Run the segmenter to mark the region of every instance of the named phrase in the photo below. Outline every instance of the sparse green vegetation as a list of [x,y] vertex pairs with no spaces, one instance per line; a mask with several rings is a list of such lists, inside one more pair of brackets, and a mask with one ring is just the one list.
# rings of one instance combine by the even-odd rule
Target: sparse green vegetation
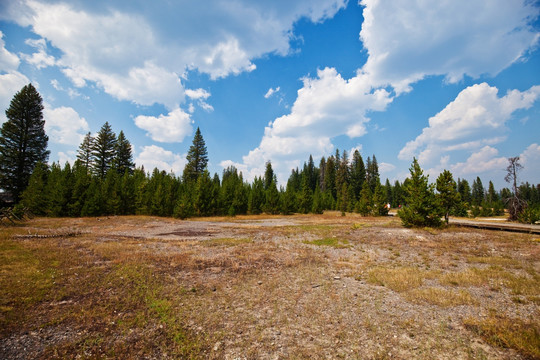
[[346,248],[350,247],[349,243],[347,240],[335,238],[336,237],[328,237],[324,238],[310,241],[304,241],[305,244],[308,244],[320,246],[326,246],[336,248]]

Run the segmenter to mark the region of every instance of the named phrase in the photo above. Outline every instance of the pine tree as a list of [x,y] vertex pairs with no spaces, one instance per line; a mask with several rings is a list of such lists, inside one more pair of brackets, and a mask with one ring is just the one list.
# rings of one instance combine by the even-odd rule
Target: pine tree
[[351,203],[354,202],[354,198],[353,194],[352,187],[346,183],[342,183],[344,184],[341,187],[340,194],[339,192],[337,203],[337,210],[341,211],[342,215],[343,214],[351,209]]
[[116,136],[108,122],[106,122],[101,128],[94,140],[92,154],[93,161],[92,166],[93,174],[103,181],[108,171],[112,167],[116,148]]
[[323,156],[320,161],[319,166],[319,172],[318,181],[321,192],[323,192],[326,190],[325,186],[326,168],[326,160],[324,156]]
[[181,219],[185,219],[191,217],[194,211],[193,209],[192,192],[191,186],[184,183],[181,187],[179,192],[179,196],[174,210],[174,216]]
[[393,191],[392,186],[387,177],[386,182],[384,188],[384,190],[386,194],[386,200],[387,204],[391,204],[393,199]]
[[302,179],[302,184],[301,191],[299,195],[298,204],[298,208],[299,212],[306,214],[310,212],[312,208],[312,192],[309,185],[309,180],[307,176],[303,176]]
[[373,208],[372,195],[371,191],[369,186],[364,186],[361,191],[360,193],[360,197],[357,203],[356,204],[355,211],[363,216],[367,216],[371,214]]
[[489,183],[487,195],[487,199],[488,203],[492,204],[500,200],[499,199],[497,192],[495,190],[494,185],[492,181],[489,181]]
[[393,187],[392,196],[392,207],[398,207],[403,204],[403,194],[402,187],[398,180],[396,180]]
[[399,210],[398,214],[404,226],[409,227],[440,226],[442,213],[434,193],[433,185],[428,184],[428,176],[424,174],[416,158],[414,158],[413,163],[410,169],[410,181],[404,185],[405,195],[407,206]]
[[458,192],[460,193],[461,199],[465,206],[466,207],[468,207],[471,203],[471,191],[470,186],[467,180],[465,179],[458,179]]
[[277,182],[273,181],[272,182],[266,191],[266,199],[264,207],[266,213],[273,214],[277,214],[279,213],[280,205],[280,198],[276,183]]
[[76,217],[81,216],[82,209],[86,201],[87,194],[87,190],[91,181],[91,177],[86,166],[82,164],[81,160],[76,160],[76,161],[73,167],[73,186],[71,199],[68,206],[68,212],[70,216]]
[[199,128],[197,128],[192,144],[189,149],[186,157],[187,163],[185,166],[183,173],[183,182],[196,182],[197,178],[201,175],[206,168],[207,167],[208,159],[207,149]]
[[135,196],[136,190],[135,185],[134,176],[129,174],[127,170],[122,176],[119,181],[120,185],[120,214],[125,215],[136,214],[135,201]]
[[373,214],[376,216],[384,216],[388,215],[388,213],[389,209],[387,207],[386,194],[383,187],[380,183],[381,182],[377,182],[375,186],[375,191],[373,195],[373,207],[374,205]]
[[123,131],[120,131],[116,141],[116,152],[114,160],[114,166],[119,175],[123,175],[126,171],[130,174],[133,174],[134,169],[135,165],[133,162],[133,158],[131,145],[124,135]]
[[263,206],[266,200],[266,195],[264,189],[264,185],[263,180],[259,177],[255,177],[251,187],[250,196],[249,194],[248,212],[251,214],[257,215],[262,212]]
[[359,151],[355,150],[353,154],[351,165],[351,184],[353,188],[356,200],[360,197],[360,191],[361,191],[366,179],[366,172],[364,163],[361,155]]
[[103,201],[101,187],[101,181],[97,178],[92,178],[88,187],[85,202],[81,210],[81,216],[99,216],[103,214]]
[[212,206],[212,186],[213,188],[212,180],[207,170],[204,170],[202,174],[198,177],[195,190],[195,195],[194,204],[195,212],[197,216],[207,216],[211,215],[213,211]]
[[346,184],[347,186],[350,180],[348,155],[346,151],[343,151],[341,159],[337,167],[336,178],[336,189],[338,192],[338,198],[343,191],[343,185]]
[[0,129],[0,186],[5,190],[11,192],[17,203],[23,191],[27,185],[34,168],[38,162],[46,163],[50,152],[47,151],[48,137],[45,133],[44,126],[42,98],[32,84],[28,84],[15,94],[6,113],[7,121],[3,123]]
[[451,172],[445,169],[439,176],[436,181],[437,198],[438,198],[443,211],[446,224],[448,224],[449,220],[449,215],[457,205],[458,206],[461,200],[460,194],[458,193],[456,183],[454,180]]
[[295,192],[292,187],[288,186],[287,185],[286,191],[281,193],[280,198],[280,212],[285,215],[289,215],[295,212],[296,210],[296,197]]
[[313,158],[311,154],[310,153],[309,159],[307,165],[305,165],[304,170],[305,173],[308,178],[309,185],[311,190],[314,191],[318,180],[318,170],[315,166]]
[[317,186],[313,195],[313,199],[312,208],[311,212],[315,214],[322,214],[324,209],[323,205],[323,199],[322,194],[319,188]]
[[473,182],[472,189],[472,204],[479,207],[484,200],[484,188],[481,180],[478,176]]
[[271,185],[273,181],[278,181],[275,179],[275,175],[270,161],[267,161],[265,167],[265,172],[263,182],[264,180],[264,190],[268,190]]
[[28,208],[34,215],[46,215],[49,206],[47,192],[46,192],[49,170],[46,164],[38,162],[34,168],[34,171],[30,177],[28,185],[22,194],[21,198],[21,202],[23,206]]
[[336,183],[336,162],[335,157],[331,156],[327,159],[326,164],[324,183],[324,189],[329,191],[331,193],[334,200],[337,198]]
[[87,172],[88,172],[92,165],[93,156],[92,154],[94,146],[94,139],[89,131],[85,136],[82,142],[79,147],[77,154],[77,159],[80,161],[81,165],[85,167]]
[[371,160],[368,156],[368,163],[367,161],[366,171],[367,175],[366,178],[368,183],[370,187],[371,192],[374,194],[377,183],[380,183],[379,171],[377,159],[376,159],[375,155],[373,155]]

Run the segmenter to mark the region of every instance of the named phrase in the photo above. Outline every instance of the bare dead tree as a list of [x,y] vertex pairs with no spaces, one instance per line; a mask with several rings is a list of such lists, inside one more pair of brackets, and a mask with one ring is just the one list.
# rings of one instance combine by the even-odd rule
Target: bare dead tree
[[510,216],[509,220],[517,220],[519,216],[527,206],[527,202],[520,198],[519,189],[517,185],[518,183],[518,172],[522,170],[523,168],[519,161],[521,159],[518,157],[512,157],[508,159],[509,163],[506,169],[505,181],[512,185],[513,192],[511,197],[505,200],[507,204]]

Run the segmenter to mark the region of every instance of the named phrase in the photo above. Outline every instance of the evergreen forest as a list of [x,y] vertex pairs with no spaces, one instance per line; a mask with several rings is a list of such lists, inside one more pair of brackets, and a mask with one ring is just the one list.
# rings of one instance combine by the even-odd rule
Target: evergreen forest
[[[53,216],[94,216],[139,214],[185,218],[196,216],[259,214],[321,213],[326,210],[360,213],[365,216],[385,216],[388,212],[388,207],[408,209],[419,199],[419,195],[410,196],[414,174],[403,182],[381,182],[376,155],[364,159],[357,149],[351,156],[345,151],[323,157],[317,166],[311,155],[301,168],[293,169],[285,186],[279,186],[270,162],[266,163],[266,170],[263,176],[257,177],[250,183],[245,180],[242,173],[232,166],[225,169],[221,175],[209,173],[207,169],[208,156],[202,133],[198,128],[187,156],[187,163],[182,176],[155,169],[148,172],[142,167],[136,167],[132,160],[131,145],[122,132],[116,136],[109,124],[105,123],[95,138],[88,133],[79,147],[77,161],[71,166],[68,162],[62,167],[58,162],[50,165],[38,162],[21,197],[21,205],[38,215]],[[443,175],[450,179],[449,193],[455,196],[448,206],[447,214],[458,216],[491,216],[503,214],[506,202],[513,194],[507,187],[497,192],[491,180],[486,188],[478,176],[471,184],[465,179],[453,180],[449,172]],[[531,210],[540,208],[540,185],[520,184],[518,191]],[[426,182],[420,187],[435,198],[426,201],[437,205],[436,216],[444,216],[443,189]],[[426,204],[420,204],[419,208],[426,209]]]
[[449,216],[501,216],[507,208],[511,220],[534,223],[540,220],[540,184],[519,183],[519,172],[522,168],[518,157],[510,158],[505,179],[511,187],[496,191],[491,180],[486,187],[478,176],[471,184],[465,179],[454,179],[450,171],[444,169],[435,182],[430,182],[415,158],[410,169],[410,176],[403,182],[381,182],[378,163],[375,154],[364,159],[357,149],[351,154],[339,150],[315,163],[311,155],[301,167],[292,170],[286,184],[279,186],[271,162],[267,162],[264,175],[254,178],[251,183],[245,180],[242,173],[232,166],[223,170],[221,177],[208,171],[208,153],[202,133],[198,127],[186,157],[187,162],[181,176],[156,169],[150,171],[134,165],[131,144],[122,131],[116,134],[107,121],[96,135],[86,134],[79,147],[76,160],[72,166],[69,162],[62,166],[58,163],[47,164],[49,154],[44,126],[42,98],[30,83],[15,95],[6,114],[8,120],[0,128],[0,188],[10,193],[18,211],[29,211],[36,215],[58,217],[133,215],[173,216],[183,219],[196,216],[231,216],[247,214],[275,214],[312,213],[319,214],[326,210],[336,210],[342,213],[355,212],[365,216],[386,216],[391,208],[399,208],[398,214],[405,226],[440,226],[443,218],[448,223]]

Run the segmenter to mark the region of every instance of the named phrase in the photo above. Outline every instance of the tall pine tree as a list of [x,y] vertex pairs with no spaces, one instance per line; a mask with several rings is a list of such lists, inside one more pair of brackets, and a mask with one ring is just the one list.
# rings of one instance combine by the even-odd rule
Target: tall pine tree
[[130,174],[133,174],[134,169],[135,165],[133,162],[132,150],[130,142],[127,139],[121,130],[116,141],[116,152],[114,160],[114,166],[117,171],[120,175],[124,175],[126,171]]
[[108,122],[106,122],[101,128],[96,137],[93,144],[92,151],[93,162],[92,167],[93,173],[101,180],[105,179],[108,170],[112,167],[114,158],[116,151],[116,136]]
[[77,160],[79,160],[81,165],[85,168],[87,172],[88,172],[92,165],[93,154],[92,156],[94,145],[94,139],[89,131],[85,136],[82,142],[79,147],[77,154]]
[[203,172],[206,169],[208,161],[208,155],[206,145],[199,128],[197,128],[192,144],[189,149],[186,159],[187,163],[184,169],[183,176],[183,182],[196,182],[197,179]]
[[38,162],[46,163],[49,153],[47,149],[48,137],[45,133],[44,126],[42,98],[32,84],[28,84],[15,94],[6,113],[7,121],[3,123],[0,132],[0,186],[5,190],[11,192],[17,202],[18,201],[29,180],[34,168]]

